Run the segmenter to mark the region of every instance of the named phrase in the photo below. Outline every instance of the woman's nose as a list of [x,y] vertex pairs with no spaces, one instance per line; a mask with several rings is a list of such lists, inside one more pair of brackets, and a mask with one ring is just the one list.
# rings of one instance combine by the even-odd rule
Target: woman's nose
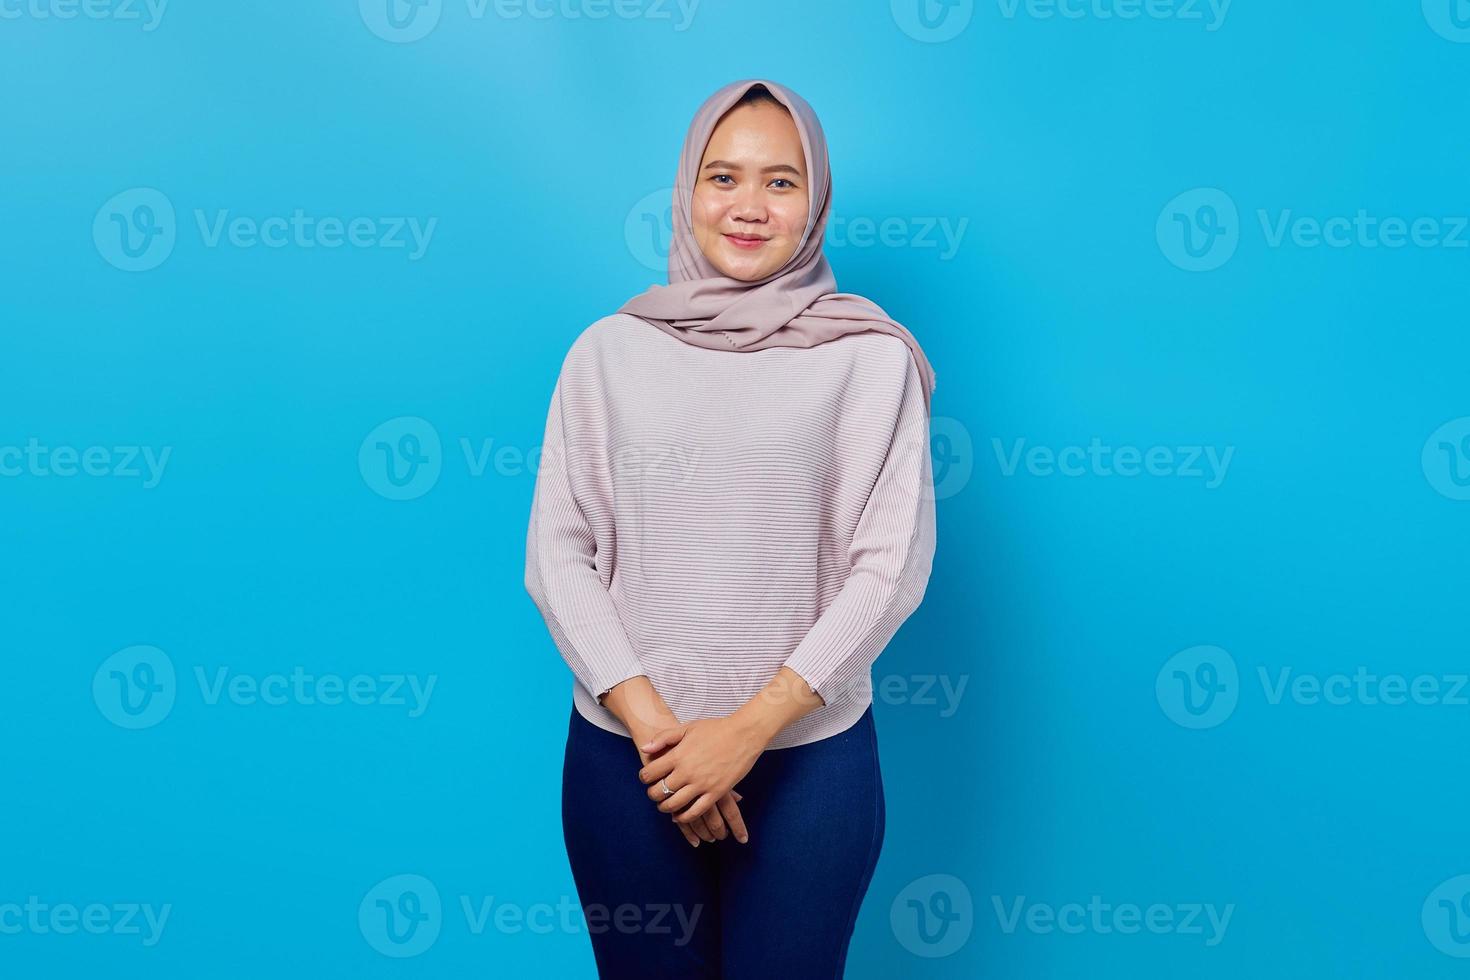
[[748,190],[742,189],[737,196],[731,211],[733,217],[755,221],[764,220],[766,207],[763,192],[759,190]]

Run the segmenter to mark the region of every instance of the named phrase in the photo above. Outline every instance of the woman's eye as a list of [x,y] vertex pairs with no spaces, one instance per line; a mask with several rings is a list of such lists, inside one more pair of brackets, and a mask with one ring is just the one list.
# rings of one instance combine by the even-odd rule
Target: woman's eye
[[772,183],[783,183],[789,186],[795,186],[790,181],[784,178],[776,178]]
[[714,182],[719,182],[722,178],[734,180],[729,175],[725,174],[717,174],[711,178]]

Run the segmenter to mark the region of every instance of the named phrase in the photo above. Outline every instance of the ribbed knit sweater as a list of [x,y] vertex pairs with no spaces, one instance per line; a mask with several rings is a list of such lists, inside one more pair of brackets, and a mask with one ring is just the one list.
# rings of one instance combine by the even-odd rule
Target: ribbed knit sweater
[[625,679],[645,674],[680,722],[728,715],[763,689],[784,663],[827,702],[781,730],[768,748],[788,748],[836,735],[855,723],[872,700],[871,670],[876,658],[924,596],[935,550],[935,515],[927,417],[919,373],[903,340],[875,332],[850,334],[811,348],[772,348],[750,352],[711,350],[689,345],[628,314],[613,314],[585,328],[567,352],[551,397],[527,535],[525,583],[573,677],[573,704],[583,717],[609,732],[631,735],[600,698]]

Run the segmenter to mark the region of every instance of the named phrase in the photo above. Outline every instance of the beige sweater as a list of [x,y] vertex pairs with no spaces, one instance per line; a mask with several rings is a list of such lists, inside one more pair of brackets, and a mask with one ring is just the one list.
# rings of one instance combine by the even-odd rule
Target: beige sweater
[[851,334],[809,349],[777,348],[748,352],[709,350],[686,344],[627,314],[614,314],[588,326],[571,345],[552,394],[527,536],[525,583],[574,679],[573,704],[582,717],[611,732],[630,734],[599,698],[622,680],[645,674],[680,721],[728,715],[757,693],[784,664],[800,674],[827,702],[782,730],[769,747],[791,747],[838,734],[854,723],[872,701],[871,666],[895,632],[920,603],[930,575],[936,538],[928,421],[919,374],[903,341],[878,333]]

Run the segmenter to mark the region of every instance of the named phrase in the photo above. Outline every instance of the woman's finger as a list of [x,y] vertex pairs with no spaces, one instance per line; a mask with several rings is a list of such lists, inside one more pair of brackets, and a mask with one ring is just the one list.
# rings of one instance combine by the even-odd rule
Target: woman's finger
[[709,829],[716,839],[725,839],[729,833],[718,807],[712,807],[702,816],[702,821]]
[[697,847],[700,841],[699,837],[686,825],[675,823],[675,825],[680,831],[691,846]]
[[[683,810],[690,804],[700,797],[702,792],[689,786],[677,787],[671,786],[675,793],[662,799],[658,804],[658,808],[661,812],[673,814]],[[651,789],[650,794],[651,798],[658,798],[661,791],[655,783],[655,788]],[[681,818],[685,814],[680,813]],[[693,819],[692,815],[689,819]]]
[[[702,816],[712,808],[717,798],[714,794],[706,792],[699,796],[674,819],[687,822]],[[676,799],[679,794],[677,793],[669,799]],[[681,793],[689,789],[685,786]]]
[[708,823],[707,819],[701,818],[690,823],[689,825],[704,842],[714,842],[719,836]]
[[737,840],[743,843],[748,843],[749,834],[735,798],[740,795],[732,792],[717,802],[716,809],[721,813],[726,824]]
[[686,726],[681,725],[659,733],[649,741],[639,746],[644,752],[655,752],[669,745],[677,744],[685,734]]
[[[656,781],[646,790],[646,794],[650,800],[656,803],[661,803],[672,798],[677,794],[678,787],[668,784],[665,780],[661,779]],[[672,794],[664,791],[665,785],[676,792]],[[667,810],[663,812],[671,812]]]
[[674,769],[675,761],[668,753],[650,761],[641,767],[638,774],[640,780],[646,784],[650,784],[667,775]]

